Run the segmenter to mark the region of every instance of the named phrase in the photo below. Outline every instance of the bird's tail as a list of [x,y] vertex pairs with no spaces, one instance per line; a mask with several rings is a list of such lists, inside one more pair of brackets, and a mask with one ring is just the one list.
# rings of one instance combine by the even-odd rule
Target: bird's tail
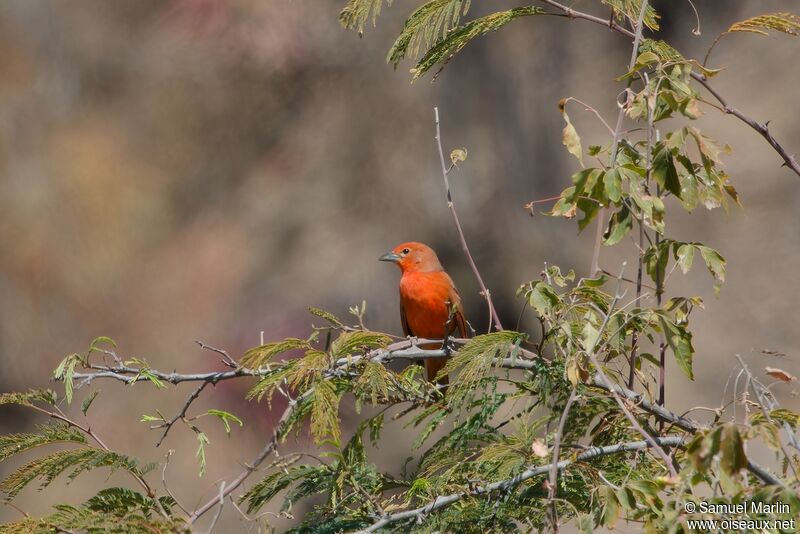
[[[440,370],[445,367],[448,358],[432,358],[424,360],[427,380],[430,382],[434,382],[439,385],[445,385],[449,384],[449,379],[448,375],[444,375],[437,380],[437,376]],[[443,394],[446,390],[446,387],[442,392]]]

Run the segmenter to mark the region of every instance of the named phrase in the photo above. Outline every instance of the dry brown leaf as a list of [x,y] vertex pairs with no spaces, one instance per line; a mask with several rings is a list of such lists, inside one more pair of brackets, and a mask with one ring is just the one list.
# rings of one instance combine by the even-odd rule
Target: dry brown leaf
[[767,366],[765,368],[766,374],[776,379],[787,383],[791,382],[797,378],[784,370]]

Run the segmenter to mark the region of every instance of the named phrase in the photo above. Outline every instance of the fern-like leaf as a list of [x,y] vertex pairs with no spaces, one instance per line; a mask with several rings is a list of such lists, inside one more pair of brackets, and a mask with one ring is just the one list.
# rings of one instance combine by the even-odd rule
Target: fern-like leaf
[[338,412],[340,398],[332,382],[327,380],[321,380],[315,385],[314,392],[314,398],[311,413],[311,433],[318,445],[327,439],[338,445],[341,433],[340,429]]
[[25,433],[5,435],[0,435],[0,461],[3,461],[15,454],[24,452],[37,447],[54,443],[72,443],[87,444],[86,436],[81,432],[64,424],[59,423],[39,427],[39,432],[35,433]]
[[[625,22],[626,20],[635,24],[638,21],[641,10],[642,0],[602,0],[602,3],[610,7],[618,20]],[[659,16],[651,4],[647,5],[643,21],[644,25],[651,30],[655,31],[659,29],[658,20]]]
[[514,20],[521,17],[547,14],[546,10],[531,6],[527,6],[494,13],[471,21],[450,31],[447,36],[427,51],[412,71],[413,79],[417,79],[426,73],[436,64],[446,64],[454,55],[460,51],[473,39],[499,29]]
[[26,406],[32,405],[35,402],[42,402],[51,405],[55,405],[57,401],[57,396],[55,392],[49,389],[47,390],[30,390],[27,392],[13,392],[0,394],[0,405],[11,404]]
[[250,490],[246,494],[241,497],[240,502],[248,502],[248,513],[254,513],[271,500],[281,491],[286,488],[291,484],[302,479],[309,477],[315,477],[321,474],[327,473],[330,468],[326,465],[319,465],[317,466],[306,465],[294,466],[271,474],[258,483]]
[[268,343],[248,350],[242,357],[240,363],[245,367],[252,369],[257,369],[262,367],[276,356],[283,353],[298,349],[310,349],[311,347],[308,340],[293,338],[288,338],[281,341]]
[[800,16],[787,12],[778,12],[752,17],[734,24],[728,29],[726,33],[735,32],[748,32],[763,35],[768,35],[770,31],[780,32],[792,36],[798,36],[800,33]]
[[391,341],[389,337],[382,333],[367,331],[353,331],[349,332],[344,332],[331,344],[331,351],[334,357],[341,358],[356,353],[361,353],[367,350],[386,347]]
[[462,397],[464,393],[472,391],[493,365],[496,357],[505,357],[511,352],[512,348],[526,338],[525,334],[512,331],[501,331],[477,336],[461,347],[440,372],[441,377],[453,372],[459,370],[448,397],[455,402]]
[[0,489],[7,494],[9,498],[13,498],[32,481],[38,478],[42,479],[40,488],[46,487],[59,475],[69,469],[74,469],[68,476],[72,480],[85,471],[101,467],[109,467],[113,469],[123,469],[139,476],[141,472],[135,459],[113,452],[95,448],[85,447],[60,451],[38,458],[24,465],[0,482]]
[[405,26],[390,50],[386,60],[396,66],[404,57],[416,57],[422,45],[429,47],[446,37],[448,32],[459,23],[460,18],[468,12],[471,0],[431,0],[415,10],[405,22]]
[[[362,35],[366,24],[371,17],[373,26],[375,26],[377,19],[380,14],[384,0],[349,0],[339,15],[340,22],[344,28],[358,31],[359,35]],[[387,5],[391,5],[391,0],[387,0]]]
[[372,404],[376,405],[379,399],[386,399],[389,395],[391,372],[382,365],[374,362],[366,362],[363,370],[355,385],[355,390],[357,394],[369,396]]

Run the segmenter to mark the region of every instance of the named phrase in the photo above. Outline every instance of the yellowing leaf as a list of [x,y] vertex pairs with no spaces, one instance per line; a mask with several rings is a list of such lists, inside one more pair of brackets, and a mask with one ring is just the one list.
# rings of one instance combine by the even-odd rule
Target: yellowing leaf
[[450,155],[451,163],[456,167],[458,162],[462,162],[466,160],[468,152],[466,148],[458,148],[451,151]]
[[571,154],[577,158],[583,168],[582,149],[580,138],[576,130],[572,124],[567,113],[562,109],[562,114],[566,122],[566,126],[563,130],[563,137],[562,141],[564,145]]

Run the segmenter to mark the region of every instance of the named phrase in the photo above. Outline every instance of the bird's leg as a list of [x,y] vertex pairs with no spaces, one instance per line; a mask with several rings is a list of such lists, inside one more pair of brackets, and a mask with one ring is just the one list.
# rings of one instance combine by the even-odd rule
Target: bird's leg
[[449,342],[452,332],[456,329],[455,318],[455,314],[457,310],[456,306],[448,300],[447,303],[449,311],[448,319],[445,324],[443,341],[442,344],[442,349],[445,353],[445,357],[450,357],[452,348]]

